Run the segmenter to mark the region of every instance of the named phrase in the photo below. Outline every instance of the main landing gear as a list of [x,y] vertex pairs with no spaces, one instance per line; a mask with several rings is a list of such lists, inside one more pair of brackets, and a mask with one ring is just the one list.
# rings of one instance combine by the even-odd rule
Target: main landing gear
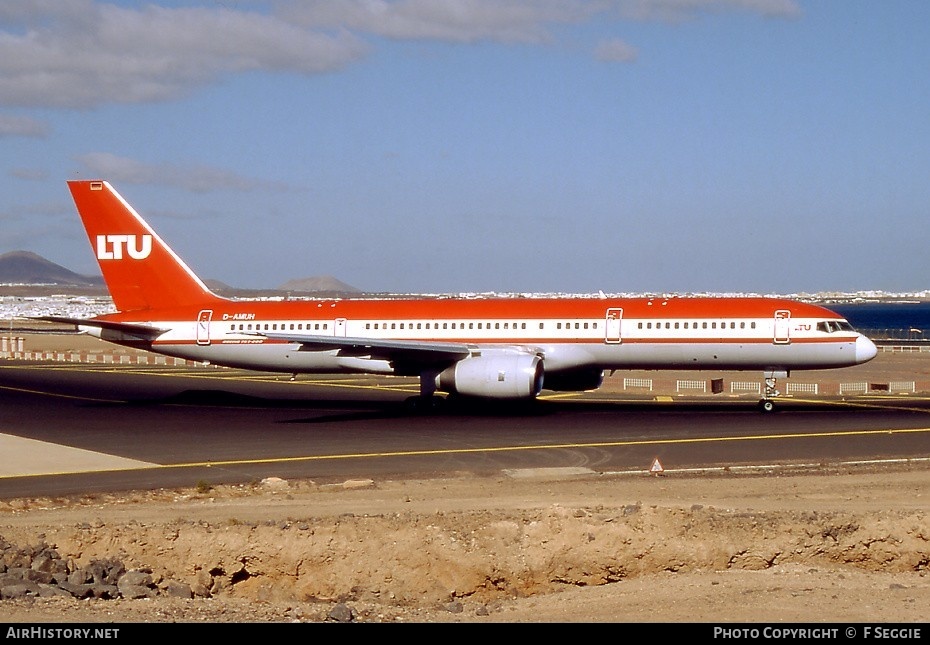
[[409,411],[419,413],[428,413],[435,412],[444,400],[442,397],[434,396],[436,389],[436,380],[438,372],[429,370],[421,373],[420,378],[420,391],[418,395],[409,397],[405,400],[405,406]]

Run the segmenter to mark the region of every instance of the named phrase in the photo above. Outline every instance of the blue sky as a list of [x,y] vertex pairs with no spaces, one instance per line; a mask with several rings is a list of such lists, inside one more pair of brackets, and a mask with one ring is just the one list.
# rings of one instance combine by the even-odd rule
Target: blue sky
[[70,178],[108,179],[200,276],[240,287],[275,287],[292,278],[329,274],[364,290],[408,292],[718,292],[919,291],[930,287],[930,3],[921,1],[687,0],[370,0],[134,3],[92,1],[4,0],[0,13],[0,252],[24,249],[85,274],[98,271],[64,182]]

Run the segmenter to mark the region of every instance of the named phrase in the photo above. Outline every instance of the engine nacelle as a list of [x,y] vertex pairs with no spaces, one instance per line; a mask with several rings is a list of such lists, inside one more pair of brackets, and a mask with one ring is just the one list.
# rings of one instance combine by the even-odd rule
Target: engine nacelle
[[513,352],[486,352],[481,355],[468,357],[443,371],[436,379],[437,390],[469,396],[501,399],[523,399],[535,397],[542,390],[543,376],[543,363],[540,357],[532,354]]
[[546,373],[543,387],[548,390],[559,391],[574,391],[593,390],[598,388],[602,385],[603,379],[603,370],[595,369],[581,369],[577,370],[552,373]]

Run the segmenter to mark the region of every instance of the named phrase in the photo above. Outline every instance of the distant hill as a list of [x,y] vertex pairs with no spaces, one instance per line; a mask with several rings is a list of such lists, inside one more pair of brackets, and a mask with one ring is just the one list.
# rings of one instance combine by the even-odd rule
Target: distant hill
[[[106,288],[102,276],[90,276],[78,274],[48,260],[33,252],[21,251],[0,254],[0,285],[51,286],[98,290]],[[361,293],[361,291],[331,276],[318,276],[292,280],[275,289],[262,289],[244,290],[231,287],[219,281],[213,280],[205,280],[209,288],[218,294],[231,296],[242,295],[251,295],[257,297],[272,295],[285,295],[289,293],[340,294]]]
[[213,292],[218,294],[226,292],[230,292],[235,290],[234,288],[227,284],[218,280],[208,279],[204,279],[204,284]]
[[280,291],[293,292],[328,292],[351,293],[361,293],[360,290],[337,279],[331,276],[317,276],[291,280],[276,288]]
[[34,253],[25,251],[14,251],[0,255],[0,284],[8,284],[55,285],[89,287],[100,287],[104,284],[101,276],[90,276],[78,274],[48,260]]

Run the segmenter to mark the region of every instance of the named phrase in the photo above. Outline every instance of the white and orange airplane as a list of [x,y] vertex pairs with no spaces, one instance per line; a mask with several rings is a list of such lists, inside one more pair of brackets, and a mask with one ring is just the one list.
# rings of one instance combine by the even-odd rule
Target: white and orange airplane
[[50,317],[45,319],[76,324],[80,330],[111,342],[172,356],[224,366],[285,373],[362,373],[419,377],[421,395],[411,400],[432,404],[435,391],[491,399],[534,399],[542,390],[577,391],[599,388],[605,370],[760,370],[766,384],[761,409],[772,410],[776,379],[788,377],[792,370],[837,368],[861,364],[876,356],[876,346],[839,315],[821,306],[788,300],[756,297],[518,298],[472,299],[374,299],[258,301],[228,299],[215,295],[106,181],[69,181],[69,187],[117,311],[89,319]]

